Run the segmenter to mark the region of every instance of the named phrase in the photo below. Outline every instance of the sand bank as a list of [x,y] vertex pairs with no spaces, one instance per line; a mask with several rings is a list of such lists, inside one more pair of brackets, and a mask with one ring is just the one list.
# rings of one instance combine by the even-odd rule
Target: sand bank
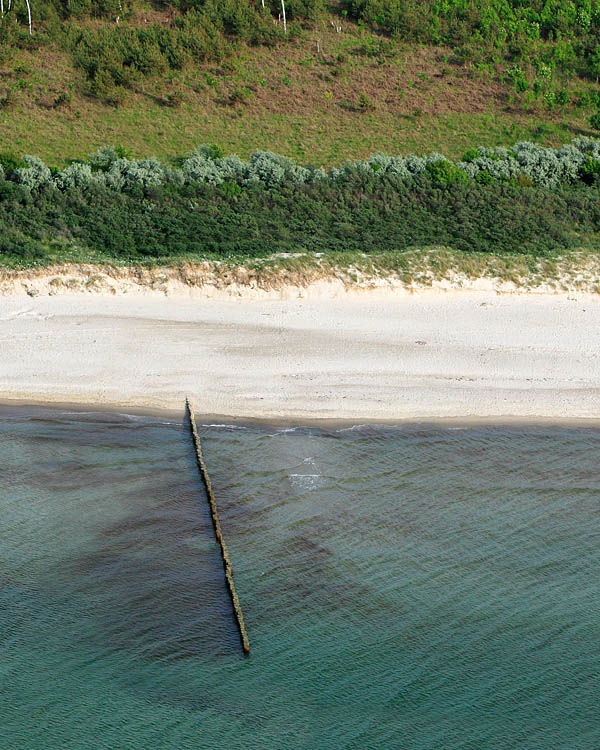
[[197,413],[243,418],[304,420],[345,419],[360,421],[453,418],[599,419],[600,415],[600,297],[586,294],[501,294],[487,280],[464,289],[409,290],[390,286],[348,292],[342,283],[322,282],[305,289],[256,290],[182,290],[178,294],[143,288],[80,294],[66,288],[51,296],[42,286],[32,295],[22,288],[0,297],[0,398],[52,403],[93,404],[134,409],[182,410],[185,395],[192,396]]

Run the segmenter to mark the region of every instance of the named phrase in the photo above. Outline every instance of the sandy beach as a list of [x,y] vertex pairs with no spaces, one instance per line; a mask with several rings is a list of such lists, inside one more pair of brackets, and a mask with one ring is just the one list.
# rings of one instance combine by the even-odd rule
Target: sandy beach
[[0,398],[5,401],[84,404],[131,409],[161,409],[180,412],[186,395],[192,397],[197,413],[222,417],[304,421],[327,419],[359,421],[512,418],[567,420],[600,418],[600,297],[587,294],[500,294],[490,288],[349,291],[323,283],[313,288],[274,293],[242,292],[214,294],[112,293],[10,294],[0,297]]

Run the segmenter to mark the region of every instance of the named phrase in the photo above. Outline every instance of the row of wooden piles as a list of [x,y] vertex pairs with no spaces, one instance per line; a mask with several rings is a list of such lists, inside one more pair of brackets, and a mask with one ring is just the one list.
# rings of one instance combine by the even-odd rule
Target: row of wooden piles
[[239,631],[243,650],[245,654],[249,654],[250,648],[241,606],[234,582],[233,571],[227,546],[224,540],[218,511],[210,477],[202,452],[201,441],[197,429],[193,410],[190,401],[186,398],[186,404],[196,456],[198,466],[206,490],[215,536],[221,552],[227,586],[231,597],[234,614]]

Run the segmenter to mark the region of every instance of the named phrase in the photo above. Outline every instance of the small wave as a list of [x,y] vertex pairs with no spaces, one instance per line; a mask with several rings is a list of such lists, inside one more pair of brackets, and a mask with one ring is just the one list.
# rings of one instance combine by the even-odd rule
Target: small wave
[[[60,414],[63,415],[77,415],[75,416],[84,415],[93,415],[102,414],[102,412],[96,411],[62,411],[61,409]],[[125,415],[120,415],[123,416],[127,416]]]
[[369,427],[369,425],[363,424],[356,424],[349,427],[342,428],[338,429],[334,432],[339,433],[340,433],[359,430],[362,429]]
[[276,437],[286,433],[293,433],[295,432],[300,428],[294,427],[291,428],[281,428],[272,433],[268,433],[264,436],[267,437]]
[[233,430],[248,430],[248,428],[244,426],[227,424],[203,424],[200,426],[208,428],[217,428]]
[[294,486],[303,490],[312,490],[317,488],[318,484],[318,479],[322,476],[319,474],[310,474],[291,473],[288,476]]

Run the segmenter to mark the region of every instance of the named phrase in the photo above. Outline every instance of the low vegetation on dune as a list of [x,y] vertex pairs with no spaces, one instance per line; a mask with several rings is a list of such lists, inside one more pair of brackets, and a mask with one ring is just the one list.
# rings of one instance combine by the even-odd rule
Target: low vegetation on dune
[[349,162],[329,170],[304,166],[270,152],[255,152],[248,162],[236,156],[223,156],[215,146],[205,146],[169,163],[153,158],[132,160],[121,150],[107,147],[62,169],[48,167],[37,157],[0,156],[0,252],[4,265],[27,266],[72,261],[131,263],[168,263],[175,260],[234,259],[245,261],[285,253],[324,253],[329,257],[350,252],[366,255],[408,251],[437,244],[464,253],[518,254],[538,259],[577,249],[598,250],[600,223],[600,141],[583,137],[556,150],[522,142],[510,148],[472,148],[456,163],[435,152],[427,156],[394,157],[378,154],[365,161]]

